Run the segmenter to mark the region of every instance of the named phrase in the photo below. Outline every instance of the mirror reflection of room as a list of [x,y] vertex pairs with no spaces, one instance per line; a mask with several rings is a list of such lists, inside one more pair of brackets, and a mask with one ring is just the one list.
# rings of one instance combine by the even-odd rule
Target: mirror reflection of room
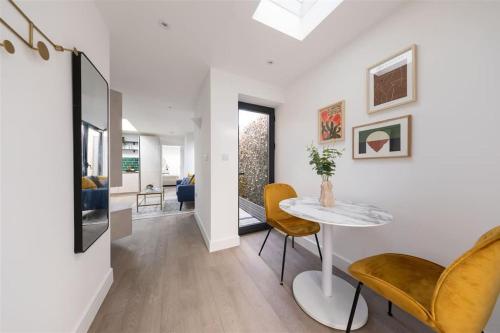
[[108,228],[108,194],[109,190],[108,179],[108,89],[105,81],[85,56],[81,56],[81,82],[82,94],[81,98],[82,108],[81,134],[82,168],[82,188],[81,195],[82,217],[82,246],[84,251]]
[[139,175],[140,169],[140,139],[139,135],[133,134],[122,134],[122,193],[135,193],[139,191],[139,185],[140,179]]

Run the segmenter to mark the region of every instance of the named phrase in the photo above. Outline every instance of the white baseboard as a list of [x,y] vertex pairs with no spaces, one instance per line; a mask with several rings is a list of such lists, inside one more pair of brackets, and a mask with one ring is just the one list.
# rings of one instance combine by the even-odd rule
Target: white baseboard
[[86,308],[82,317],[74,330],[75,333],[86,333],[90,327],[94,319],[110,288],[113,282],[113,270],[114,269],[110,268],[107,275],[101,283],[97,291],[94,295],[91,301]]
[[238,236],[217,240],[211,240],[205,229],[201,219],[197,212],[195,211],[194,216],[203,238],[206,246],[209,252],[213,252],[222,250],[240,245],[240,237]]
[[[319,257],[317,246],[314,238],[304,237],[299,237],[295,239],[296,243],[302,246],[315,255]],[[333,255],[333,265],[338,268],[344,272],[348,274],[348,268],[353,262],[335,253]]]
[[241,245],[240,244],[240,237],[238,236],[234,236],[236,237],[232,237],[213,241],[210,242],[209,252],[213,252],[222,250]]
[[196,221],[199,229],[201,233],[207,249],[210,249],[210,238],[205,229],[200,217],[199,216],[197,212],[195,212],[194,215]]

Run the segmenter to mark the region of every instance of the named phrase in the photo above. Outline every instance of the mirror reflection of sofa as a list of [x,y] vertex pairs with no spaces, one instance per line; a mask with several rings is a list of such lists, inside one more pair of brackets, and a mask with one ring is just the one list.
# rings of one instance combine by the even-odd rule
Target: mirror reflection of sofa
[[191,176],[185,177],[185,178],[181,180],[177,180],[176,191],[178,201],[180,204],[180,209],[178,210],[182,210],[183,203],[186,202],[194,202],[195,200],[195,176],[193,175]]
[[82,202],[82,210],[87,211],[89,210],[106,209],[108,208],[108,178],[104,176],[86,176],[82,178],[82,194],[81,198]]

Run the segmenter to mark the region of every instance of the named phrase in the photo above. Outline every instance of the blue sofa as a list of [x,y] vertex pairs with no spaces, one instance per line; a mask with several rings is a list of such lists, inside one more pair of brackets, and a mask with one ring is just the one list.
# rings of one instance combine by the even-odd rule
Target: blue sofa
[[181,180],[177,180],[176,185],[176,191],[178,202],[180,202],[180,210],[182,210],[183,203],[186,202],[194,202],[195,200],[195,184],[189,184],[191,177],[187,177]]

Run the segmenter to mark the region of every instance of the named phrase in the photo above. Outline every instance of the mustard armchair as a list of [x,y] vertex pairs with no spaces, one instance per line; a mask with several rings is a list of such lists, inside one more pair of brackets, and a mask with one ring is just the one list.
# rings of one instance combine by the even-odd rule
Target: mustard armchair
[[289,184],[275,183],[264,186],[264,202],[266,218],[266,221],[270,228],[266,236],[259,252],[259,257],[272,229],[275,228],[285,233],[284,247],[282,264],[280,284],[283,285],[283,278],[285,263],[287,241],[288,237],[292,236],[292,247],[294,247],[294,238],[297,237],[306,236],[314,234],[320,257],[322,261],[322,256],[318,240],[317,234],[320,230],[320,227],[318,223],[309,221],[292,216],[283,211],[279,207],[279,202],[286,199],[297,197],[297,193]]
[[482,236],[472,248],[456,260],[447,268],[426,260],[408,255],[388,253],[369,257],[356,262],[349,267],[349,271],[359,282],[355,295],[346,332],[350,331],[360,291],[364,284],[388,300],[389,308],[388,314],[392,316],[392,303],[397,305],[439,333],[479,333],[484,329],[496,303],[500,290],[500,227],[499,225]]

